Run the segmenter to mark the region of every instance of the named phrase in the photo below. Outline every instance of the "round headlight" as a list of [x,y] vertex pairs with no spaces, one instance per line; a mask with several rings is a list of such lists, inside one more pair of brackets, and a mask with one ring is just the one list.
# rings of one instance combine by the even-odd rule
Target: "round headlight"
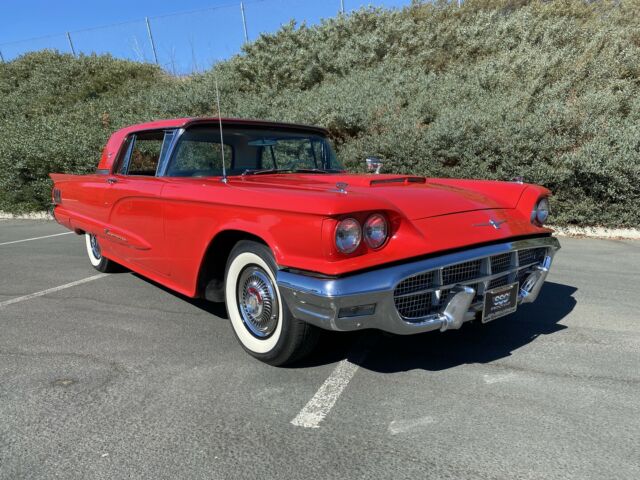
[[532,212],[531,218],[533,222],[542,225],[547,221],[549,216],[550,212],[549,202],[547,198],[542,198],[537,204]]
[[348,218],[338,222],[335,233],[335,243],[338,250],[343,253],[352,253],[357,249],[361,242],[362,232],[360,224],[355,218]]
[[388,234],[388,227],[387,222],[384,216],[380,214],[372,214],[366,221],[363,228],[364,236],[365,241],[370,248],[376,249],[382,246],[386,241]]

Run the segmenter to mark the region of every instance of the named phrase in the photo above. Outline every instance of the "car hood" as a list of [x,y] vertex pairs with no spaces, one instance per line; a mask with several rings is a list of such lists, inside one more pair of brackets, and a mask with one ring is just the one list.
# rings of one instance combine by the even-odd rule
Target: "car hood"
[[526,185],[508,182],[499,182],[441,179],[427,179],[423,177],[395,175],[299,174],[264,175],[246,176],[234,181],[243,186],[263,189],[272,193],[277,190],[290,194],[295,192],[324,193],[345,204],[351,205],[354,211],[360,210],[360,205],[372,205],[368,209],[386,208],[398,211],[408,218],[414,220],[471,211],[494,209],[506,209],[515,208]]

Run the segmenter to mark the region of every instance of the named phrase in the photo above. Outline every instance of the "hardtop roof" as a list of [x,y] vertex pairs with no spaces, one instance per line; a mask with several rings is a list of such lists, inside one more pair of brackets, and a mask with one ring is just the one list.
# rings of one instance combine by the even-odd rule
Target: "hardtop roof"
[[182,118],[167,119],[145,122],[128,126],[118,130],[112,134],[105,147],[98,165],[98,170],[110,170],[120,147],[127,136],[132,133],[144,131],[168,129],[173,128],[186,128],[198,125],[218,125],[219,121],[222,121],[223,126],[241,126],[274,127],[311,131],[325,135],[329,134],[327,130],[320,127],[308,125],[291,123],[249,119],[231,118],[205,117],[186,117]]
[[[166,128],[186,128],[193,125],[212,124],[216,124],[220,121],[218,117],[187,117],[183,118],[179,118],[153,121],[140,123],[126,127],[120,130],[129,133],[137,131],[161,129]],[[276,127],[311,130],[326,134],[328,133],[326,129],[317,126],[302,124],[252,119],[230,118],[221,118],[223,125],[261,126]]]

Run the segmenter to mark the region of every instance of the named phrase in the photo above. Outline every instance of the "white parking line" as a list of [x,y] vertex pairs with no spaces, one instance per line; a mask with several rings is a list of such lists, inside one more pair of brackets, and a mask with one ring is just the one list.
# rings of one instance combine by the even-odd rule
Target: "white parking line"
[[0,246],[18,243],[32,241],[47,238],[71,234],[75,232],[64,232],[62,233],[61,233],[49,235],[18,240],[0,243]]
[[108,274],[102,273],[79,280],[55,287],[23,296],[0,302],[0,308],[6,307],[6,306],[24,301],[34,298],[39,297],[55,292],[92,281],[108,276]]
[[[323,421],[334,405],[343,391],[355,374],[359,367],[347,359],[340,362],[314,395],[309,401],[291,422],[292,425],[307,428],[319,428],[319,424]],[[367,352],[363,349],[359,349],[351,357],[359,363],[363,360]]]

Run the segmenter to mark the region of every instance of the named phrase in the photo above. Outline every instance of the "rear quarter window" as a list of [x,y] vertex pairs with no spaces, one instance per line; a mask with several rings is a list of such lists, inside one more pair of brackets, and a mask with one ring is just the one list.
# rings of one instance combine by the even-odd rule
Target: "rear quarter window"
[[134,135],[133,145],[130,149],[130,155],[127,172],[128,175],[136,175],[155,176],[160,158],[164,137],[164,132],[145,132]]

